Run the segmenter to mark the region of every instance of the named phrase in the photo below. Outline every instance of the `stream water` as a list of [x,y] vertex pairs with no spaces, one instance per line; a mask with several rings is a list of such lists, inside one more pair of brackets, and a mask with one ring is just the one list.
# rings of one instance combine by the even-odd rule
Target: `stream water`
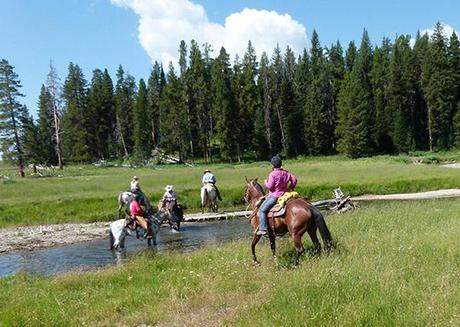
[[[20,271],[48,276],[75,270],[88,270],[109,265],[120,264],[129,259],[130,255],[147,248],[147,241],[130,237],[126,238],[126,249],[119,251],[110,251],[108,238],[60,247],[28,251],[5,255],[0,255],[0,277],[14,274]],[[251,227],[245,219],[234,219],[230,220],[201,223],[187,223],[182,225],[180,232],[170,231],[167,227],[162,227],[157,237],[157,251],[161,253],[173,250],[184,252],[189,252],[208,244],[217,244],[249,236],[251,232]]]

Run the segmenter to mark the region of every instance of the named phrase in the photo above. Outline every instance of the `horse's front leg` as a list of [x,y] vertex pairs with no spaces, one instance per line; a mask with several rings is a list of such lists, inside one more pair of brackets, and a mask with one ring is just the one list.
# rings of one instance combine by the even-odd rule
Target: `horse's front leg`
[[254,234],[253,236],[253,240],[251,246],[251,247],[253,258],[254,263],[259,263],[256,256],[255,249],[255,248],[257,244],[261,238],[261,235]]

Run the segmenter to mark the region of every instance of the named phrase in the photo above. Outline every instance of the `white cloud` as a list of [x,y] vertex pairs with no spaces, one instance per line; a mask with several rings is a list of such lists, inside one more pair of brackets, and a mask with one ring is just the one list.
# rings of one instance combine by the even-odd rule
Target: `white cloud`
[[165,66],[171,61],[176,65],[178,58],[178,49],[180,41],[184,40],[188,45],[191,39],[195,39],[200,44],[207,42],[213,46],[215,56],[223,45],[231,55],[243,55],[250,39],[259,57],[263,51],[271,54],[277,43],[283,50],[289,45],[298,55],[307,45],[306,28],[287,14],[281,15],[274,11],[245,9],[240,12],[233,13],[226,18],[224,25],[210,22],[203,7],[188,0],[111,0],[112,4],[132,10],[139,16],[138,36],[141,44],[153,61],[161,61]]
[[[449,25],[443,22],[441,22],[441,23],[443,27],[443,32],[444,36],[449,40],[452,35],[454,31],[459,38],[460,36],[459,32]],[[434,33],[434,25],[433,27],[422,30],[420,30],[420,35],[422,35],[422,36],[426,34],[431,38],[431,37]],[[415,44],[415,38],[411,38],[410,43],[410,44],[412,48]]]
[[[460,33],[459,35],[458,31],[454,30],[454,28],[447,24],[443,22],[441,22],[441,23],[443,27],[443,34],[448,38],[450,38],[454,31],[457,36],[460,36]],[[434,33],[434,27],[431,28],[425,29],[421,31],[420,30],[420,35],[423,35],[427,33],[430,38]]]

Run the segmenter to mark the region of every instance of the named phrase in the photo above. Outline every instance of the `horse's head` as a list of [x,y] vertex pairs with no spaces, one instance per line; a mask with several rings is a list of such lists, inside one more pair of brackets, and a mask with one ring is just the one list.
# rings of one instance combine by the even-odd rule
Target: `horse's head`
[[245,194],[244,198],[247,204],[248,203],[252,201],[252,200],[257,199],[264,195],[264,192],[261,185],[257,182],[258,178],[259,177],[257,177],[253,179],[249,179],[245,176],[246,181]]

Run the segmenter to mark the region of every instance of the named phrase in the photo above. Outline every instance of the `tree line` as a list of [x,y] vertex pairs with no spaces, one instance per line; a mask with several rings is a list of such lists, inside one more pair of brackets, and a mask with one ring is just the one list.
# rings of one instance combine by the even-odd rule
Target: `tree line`
[[289,46],[284,51],[277,46],[270,57],[264,52],[259,60],[250,41],[242,58],[237,56],[233,62],[223,46],[213,58],[211,44],[200,46],[193,39],[188,46],[183,40],[179,45],[178,72],[171,62],[165,72],[161,63],[154,62],[148,81],[138,81],[119,66],[114,83],[107,70],[95,69],[89,84],[78,64],[70,63],[65,80],[62,84],[52,64],[38,100],[38,119],[34,120],[20,100],[20,80],[7,60],[0,61],[0,137],[4,159],[16,161],[21,168],[26,162],[61,166],[65,163],[88,163],[103,159],[147,161],[158,148],[183,160],[203,159],[207,162],[219,160],[233,162],[249,159],[264,160],[277,153],[284,156],[345,154],[353,158],[388,153],[402,153],[417,150],[442,150],[460,147],[460,44],[456,34],[446,37],[441,23],[437,23],[431,36],[418,34],[413,41],[409,35],[400,35],[393,41],[385,37],[380,46],[373,46],[365,29],[359,47],[352,40],[344,51],[339,41],[329,47],[321,46],[317,32],[313,31],[310,48],[297,56]]

